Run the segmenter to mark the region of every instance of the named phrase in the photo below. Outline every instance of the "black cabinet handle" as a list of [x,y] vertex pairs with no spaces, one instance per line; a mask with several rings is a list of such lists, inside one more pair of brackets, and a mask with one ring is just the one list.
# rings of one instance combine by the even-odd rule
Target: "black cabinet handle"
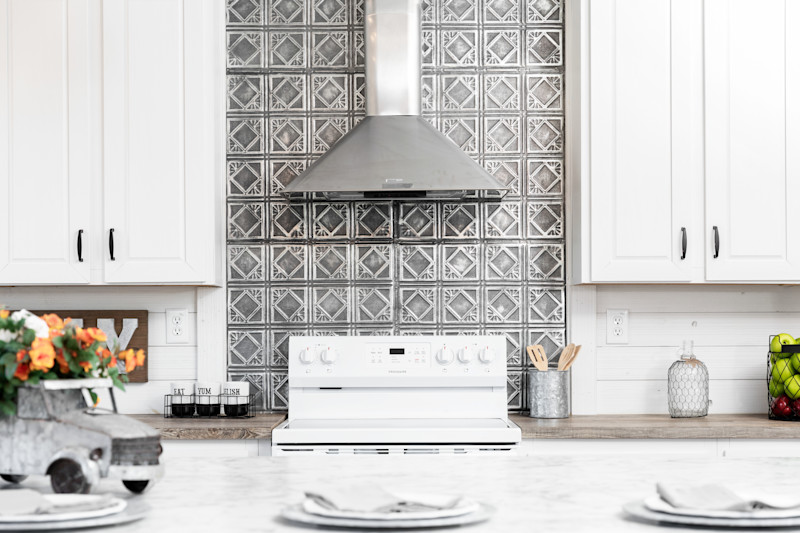
[[714,236],[714,253],[713,258],[718,258],[719,254],[719,245],[720,247],[719,238],[719,231],[717,226],[713,226]]
[[114,250],[114,230],[115,229],[111,228],[109,234],[109,245],[110,259],[111,261],[115,261]]
[[687,250],[687,232],[685,227],[682,227],[681,230],[682,238],[681,236],[681,241],[682,251],[680,259],[685,261]]
[[82,255],[82,237],[83,231],[81,228],[78,232],[77,243],[77,251],[78,259],[79,263],[84,261]]

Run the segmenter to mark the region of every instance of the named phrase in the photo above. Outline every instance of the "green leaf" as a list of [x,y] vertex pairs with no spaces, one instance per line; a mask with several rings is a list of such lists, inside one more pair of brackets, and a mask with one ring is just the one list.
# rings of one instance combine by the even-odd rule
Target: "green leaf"
[[5,376],[7,380],[11,380],[13,377],[17,369],[17,364],[15,361],[14,363],[9,365],[9,364],[5,365]]
[[114,384],[114,386],[120,389],[120,390],[124,392],[125,391],[125,387],[123,383],[117,378],[112,378],[112,380]]
[[63,348],[63,337],[58,336],[60,337],[54,337],[52,340],[54,346],[59,348]]
[[98,401],[98,397],[96,393],[91,389],[88,389],[93,403],[93,405],[97,405]]
[[7,353],[2,356],[0,356],[0,364],[4,365],[8,365],[16,363],[16,354],[14,353]]
[[11,416],[16,415],[16,404],[9,400],[0,400],[0,412],[6,415]]
[[49,380],[58,379],[58,375],[54,373],[50,372],[49,372],[42,375],[42,379]]
[[38,384],[40,379],[41,375],[37,374],[32,374],[29,376],[28,383],[34,385]]
[[31,329],[26,329],[23,335],[23,337],[22,342],[26,345],[30,346],[32,344],[36,337],[35,331]]

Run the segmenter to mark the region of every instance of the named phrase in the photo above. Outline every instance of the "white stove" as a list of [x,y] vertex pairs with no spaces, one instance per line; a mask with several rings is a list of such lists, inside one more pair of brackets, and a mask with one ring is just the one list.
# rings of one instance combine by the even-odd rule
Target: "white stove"
[[287,420],[272,431],[272,455],[347,454],[412,454],[423,453],[456,454],[493,454],[515,452],[521,439],[521,430],[507,418],[505,340],[503,336],[302,337],[289,338],[289,411]]

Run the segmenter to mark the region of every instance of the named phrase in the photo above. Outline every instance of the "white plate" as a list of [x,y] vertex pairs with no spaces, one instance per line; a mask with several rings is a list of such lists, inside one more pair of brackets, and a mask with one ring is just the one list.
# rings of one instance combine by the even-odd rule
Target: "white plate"
[[708,510],[697,509],[677,508],[664,501],[661,497],[656,495],[644,500],[645,507],[652,511],[676,515],[705,517],[712,518],[752,519],[793,518],[800,518],[800,508],[784,509],[763,509],[752,511]]
[[144,518],[149,510],[149,506],[143,501],[134,499],[129,502],[127,507],[121,512],[105,516],[90,518],[52,522],[8,523],[4,523],[0,524],[0,532],[10,531],[43,531],[48,532],[64,530],[85,529],[91,528],[112,526],[129,523]]
[[95,504],[107,500],[108,504],[96,509],[71,512],[70,511],[45,513],[10,515],[0,516],[0,525],[8,524],[33,523],[48,523],[75,520],[82,520],[103,517],[119,513],[125,510],[127,502],[119,498],[96,495],[70,494],[46,494],[42,497],[55,506],[88,505]]
[[386,521],[411,520],[424,520],[442,518],[448,518],[465,515],[479,510],[481,505],[472,500],[464,499],[460,500],[457,506],[452,508],[426,511],[392,512],[375,512],[345,511],[326,508],[308,497],[302,504],[303,510],[307,513],[319,516],[335,518],[343,518],[363,520],[382,520]]
[[732,528],[771,528],[796,527],[800,526],[800,518],[720,518],[680,515],[653,511],[647,508],[643,500],[629,503],[623,506],[623,511],[632,517],[650,522],[658,522],[673,525],[687,525]]
[[484,504],[478,504],[478,509],[474,512],[457,516],[442,518],[424,519],[388,520],[373,520],[329,517],[311,514],[304,511],[302,504],[298,504],[284,509],[281,514],[283,518],[293,522],[311,526],[321,526],[356,529],[412,529],[468,525],[488,520],[494,512],[494,508]]

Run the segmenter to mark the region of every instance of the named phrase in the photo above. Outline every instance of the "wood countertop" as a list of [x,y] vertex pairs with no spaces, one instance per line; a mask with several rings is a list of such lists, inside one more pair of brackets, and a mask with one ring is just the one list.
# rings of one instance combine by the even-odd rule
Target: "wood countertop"
[[286,413],[268,413],[257,415],[251,418],[166,418],[161,415],[129,415],[137,420],[144,422],[161,431],[162,440],[206,440],[223,439],[227,440],[254,439],[269,439],[274,428],[286,419]]
[[668,415],[609,415],[575,416],[565,419],[537,419],[522,415],[509,416],[522,430],[522,439],[783,439],[800,438],[800,422],[790,422],[769,420],[766,414],[735,414],[727,415],[720,414],[697,418],[672,418]]

